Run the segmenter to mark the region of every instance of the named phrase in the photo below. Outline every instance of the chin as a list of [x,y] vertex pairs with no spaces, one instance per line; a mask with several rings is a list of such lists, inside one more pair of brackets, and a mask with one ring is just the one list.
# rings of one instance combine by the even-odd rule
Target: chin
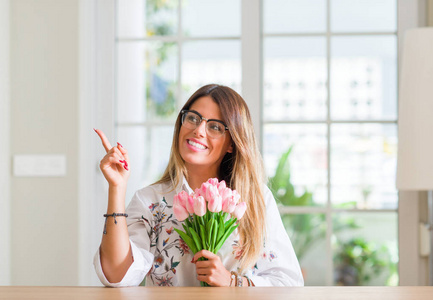
[[188,155],[184,156],[181,155],[186,164],[188,164],[198,166],[204,166],[208,164],[209,163],[204,160],[196,157],[192,157]]

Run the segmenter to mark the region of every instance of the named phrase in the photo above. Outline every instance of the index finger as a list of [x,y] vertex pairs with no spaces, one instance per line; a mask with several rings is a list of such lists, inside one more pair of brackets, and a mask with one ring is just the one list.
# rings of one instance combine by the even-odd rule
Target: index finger
[[104,148],[105,148],[106,152],[108,153],[108,152],[112,147],[110,143],[105,135],[102,131],[98,129],[94,129],[96,133],[97,133],[100,138]]
[[213,259],[219,256],[207,250],[204,249],[198,252],[194,255],[193,260],[195,262],[197,262],[200,257],[203,257],[209,259],[207,260]]

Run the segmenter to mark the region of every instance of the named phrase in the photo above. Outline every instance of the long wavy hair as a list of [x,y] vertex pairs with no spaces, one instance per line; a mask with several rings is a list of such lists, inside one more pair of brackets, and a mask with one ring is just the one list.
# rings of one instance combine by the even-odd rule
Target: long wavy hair
[[[219,107],[225,123],[229,129],[225,134],[230,133],[233,143],[233,152],[225,154],[219,169],[218,179],[226,181],[227,186],[238,191],[241,196],[241,201],[247,202],[247,210],[240,222],[238,229],[240,240],[241,251],[240,270],[242,271],[254,265],[260,254],[264,241],[266,226],[266,212],[263,189],[265,182],[265,178],[262,158],[258,148],[249,109],[241,96],[231,88],[215,84],[211,84],[202,87],[195,92],[184,105],[182,110],[188,110],[197,99],[209,95]],[[154,184],[171,182],[173,187],[178,186],[182,179],[183,174],[188,180],[188,173],[179,151],[179,134],[181,126],[181,114],[179,114],[175,124],[172,146],[168,165],[161,179]]]

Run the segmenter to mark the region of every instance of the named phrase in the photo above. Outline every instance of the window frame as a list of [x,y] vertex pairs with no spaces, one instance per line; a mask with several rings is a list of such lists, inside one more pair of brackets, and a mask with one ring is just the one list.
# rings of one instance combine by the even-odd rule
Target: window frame
[[[341,119],[333,120],[331,117],[331,107],[332,103],[330,97],[332,92],[331,85],[331,62],[332,58],[331,39],[337,36],[347,36],[351,37],[356,36],[384,36],[395,35],[399,41],[400,30],[385,32],[353,32],[335,33],[331,32],[331,22],[330,18],[331,10],[331,0],[326,0],[326,31],[323,33],[308,33],[268,34],[262,33],[261,45],[263,46],[265,38],[270,37],[309,37],[311,36],[324,37],[326,40],[327,81],[326,85],[327,93],[326,104],[327,110],[326,119],[322,121],[310,120],[305,121],[301,120],[285,121],[266,121],[261,118],[261,128],[267,124],[321,124],[326,125],[327,129],[326,137],[327,141],[327,201],[324,207],[299,207],[287,206],[279,208],[281,214],[324,214],[326,218],[326,233],[325,242],[326,246],[325,253],[326,264],[325,277],[325,285],[330,286],[334,285],[334,267],[333,256],[335,250],[332,245],[333,227],[333,216],[338,213],[354,213],[358,214],[371,213],[397,213],[398,219],[398,205],[396,209],[342,209],[334,208],[332,203],[331,190],[332,185],[331,176],[332,152],[331,145],[332,133],[331,129],[332,125],[337,124],[397,124],[398,115],[395,120],[339,120]],[[261,69],[264,69],[264,58],[262,54]],[[261,103],[263,103],[264,96],[262,89],[261,99]],[[263,139],[262,134],[260,146],[262,151]],[[397,24],[400,17],[397,10]],[[264,86],[263,77],[260,86]],[[263,32],[263,25],[260,30]],[[260,1],[262,6],[264,1]],[[397,58],[399,53],[397,48]],[[399,240],[398,233],[396,238]]]

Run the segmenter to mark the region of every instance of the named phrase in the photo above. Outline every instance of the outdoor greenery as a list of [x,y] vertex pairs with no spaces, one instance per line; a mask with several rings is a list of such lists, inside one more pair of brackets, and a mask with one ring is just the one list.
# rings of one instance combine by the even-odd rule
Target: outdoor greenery
[[[147,47],[145,54],[146,60],[145,70],[146,74],[145,81],[147,105],[148,111],[157,116],[162,117],[168,117],[176,111],[176,90],[177,86],[176,82],[167,80],[161,72],[162,67],[169,57],[176,56],[177,45],[174,43],[154,42],[154,47]],[[146,24],[144,24],[148,36],[163,36],[175,34],[173,20],[169,20],[159,17],[165,14],[170,15],[170,11],[177,9],[177,1],[161,0],[148,0],[146,3]]]
[[[351,231],[361,228],[353,217],[347,218],[342,218],[335,214],[333,216],[333,240],[335,240],[334,267],[335,265],[335,283],[342,285],[363,285],[367,284],[376,276],[387,270],[389,274],[387,284],[395,284],[397,273],[396,263],[391,260],[388,249],[384,246],[378,248],[374,243],[370,243],[361,238],[355,238],[348,241],[339,241],[336,237],[338,233],[345,231]],[[281,217],[286,230],[289,232],[291,241],[302,267],[302,261],[306,253],[320,241],[324,240],[326,236],[326,215],[322,213],[297,214],[283,213]],[[292,153],[293,145],[280,157],[274,176],[269,179],[269,186],[278,204],[284,206],[307,206],[314,207],[319,205],[313,201],[313,195],[310,191],[305,190],[298,196],[292,183],[291,176],[290,154]],[[339,208],[353,207],[353,202],[340,204]]]
[[[326,237],[326,216],[322,212],[315,214],[283,214],[281,215],[284,226],[291,233],[290,238],[295,249],[298,259],[301,260],[309,249],[315,244]],[[300,195],[296,195],[295,188],[291,181],[291,169],[289,157],[294,146],[291,146],[280,158],[275,174],[269,181],[269,186],[278,204],[285,206],[308,206],[313,207],[318,205],[314,202],[312,193],[306,190]],[[360,227],[356,224],[354,219],[347,219],[343,221],[334,216],[333,224],[335,233],[348,229],[354,229]]]
[[394,275],[396,272],[396,265],[391,261],[391,257],[389,252],[385,245],[379,248],[374,242],[368,242],[362,238],[354,238],[347,241],[343,242],[337,240],[335,245],[338,252],[334,254],[335,276],[334,280],[336,285],[367,285],[373,278],[378,276],[388,269],[389,275]]

